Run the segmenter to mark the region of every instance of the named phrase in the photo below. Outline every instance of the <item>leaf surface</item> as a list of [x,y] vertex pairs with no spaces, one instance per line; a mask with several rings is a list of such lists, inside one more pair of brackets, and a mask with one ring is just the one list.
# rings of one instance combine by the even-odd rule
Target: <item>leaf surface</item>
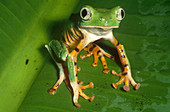
[[[11,0],[6,1],[0,0],[0,50],[0,89],[0,111],[36,112],[54,112],[58,111],[63,112],[70,112],[74,111],[87,112],[114,112],[135,111],[152,112],[169,111],[170,99],[170,74],[169,76],[170,70],[170,38],[169,40],[170,32],[170,7],[169,9],[170,1],[168,0],[156,1],[150,0],[107,0],[103,1],[93,0],[83,0],[78,4],[72,1],[48,0],[15,0],[15,2]],[[81,60],[79,57],[77,65],[81,67],[81,71],[78,74],[79,79],[83,81],[87,84],[92,81],[95,86],[93,89],[87,89],[82,91],[90,96],[95,96],[94,102],[89,102],[80,97],[78,102],[81,104],[81,108],[77,108],[73,106],[71,94],[63,82],[54,96],[50,95],[47,91],[54,84],[58,77],[57,76],[58,70],[43,45],[58,36],[56,35],[62,31],[62,27],[65,22],[73,10],[76,5],[75,12],[79,12],[81,6],[88,4],[94,7],[109,8],[119,5],[126,11],[126,17],[122,21],[119,28],[113,31],[115,36],[120,43],[124,45],[128,58],[131,64],[133,78],[134,78],[136,82],[141,82],[141,88],[136,91],[130,86],[131,90],[127,92],[122,91],[123,84],[116,89],[112,88],[111,84],[118,81],[120,77],[110,74],[102,74],[102,64],[99,61],[97,67],[92,67],[93,57],[91,57]],[[114,70],[121,73],[121,69],[118,64],[111,60],[106,58],[107,63],[110,70],[114,69]],[[115,49],[111,43],[105,40],[103,49],[112,54]],[[79,54],[86,54],[84,51]]]
[[[36,77],[40,72],[44,64],[46,59],[46,55],[44,52],[44,44],[48,42],[52,37],[50,33],[52,28],[52,24],[56,24],[58,21],[62,22],[67,19],[72,12],[73,8],[77,1],[76,0],[72,1],[64,2],[66,1],[53,0],[47,1],[49,0],[14,0],[16,1],[10,0],[6,1],[0,0],[0,89],[0,112],[13,112],[17,111],[19,107],[31,86]],[[66,6],[68,11],[63,10]]]

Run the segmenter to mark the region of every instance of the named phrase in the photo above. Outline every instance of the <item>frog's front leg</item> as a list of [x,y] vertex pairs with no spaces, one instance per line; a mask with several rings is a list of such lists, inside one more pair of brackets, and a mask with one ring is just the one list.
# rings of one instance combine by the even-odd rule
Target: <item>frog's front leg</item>
[[78,100],[79,95],[80,95],[86,99],[89,99],[87,100],[92,101],[94,98],[94,96],[90,97],[86,96],[82,91],[83,87],[85,88],[83,89],[88,88],[92,88],[93,86],[93,84],[89,84],[89,86],[81,86],[83,85],[79,84],[77,74],[77,56],[82,49],[89,43],[83,39],[82,39],[75,49],[70,53],[69,52],[68,58],[69,62],[68,60],[69,64],[68,65],[69,70],[68,68],[70,79],[71,79],[70,84],[72,88],[73,92],[73,102],[76,107],[80,107],[80,103],[79,105]]
[[58,63],[57,65],[59,69],[59,77],[58,81],[54,84],[54,86],[48,90],[48,92],[49,94],[54,95],[56,92],[58,88],[61,84],[63,81],[64,79],[65,81],[65,77],[63,68],[62,64]]
[[[52,95],[54,95],[56,92],[58,88],[65,79],[64,69],[63,68],[63,64],[58,62],[58,61],[54,56],[55,53],[56,57],[58,57],[63,60],[65,60],[67,55],[67,51],[63,45],[63,44],[56,40],[52,40],[49,44],[45,45],[45,46],[47,49],[52,58],[58,67],[59,69],[59,78],[58,80],[53,87],[48,90],[48,93]],[[62,51],[58,49],[63,49]],[[57,51],[59,52],[56,52]]]
[[[130,90],[129,85],[130,82],[132,85],[136,90],[139,89],[140,85],[140,83],[136,83],[132,77],[131,72],[130,64],[126,55],[125,50],[123,46],[123,45],[120,44],[115,38],[114,36],[112,41],[111,39],[111,41],[116,48],[117,48],[118,54],[124,70],[122,73],[117,74],[119,77],[120,75],[120,79],[117,83],[113,83],[112,85],[114,88],[118,88],[116,87],[123,82],[125,82],[125,86],[123,88],[125,91],[129,91]],[[114,74],[115,74],[115,71],[111,72]]]
[[92,64],[93,67],[97,66],[98,59],[100,59],[103,66],[103,73],[109,73],[110,70],[108,69],[106,61],[104,56],[108,56],[106,57],[110,58],[114,60],[114,57],[111,55],[107,53],[102,49],[100,47],[93,43],[89,44],[86,48],[83,49],[89,53],[84,55],[79,55],[81,56],[79,57],[83,59],[92,55],[94,56],[94,62]]

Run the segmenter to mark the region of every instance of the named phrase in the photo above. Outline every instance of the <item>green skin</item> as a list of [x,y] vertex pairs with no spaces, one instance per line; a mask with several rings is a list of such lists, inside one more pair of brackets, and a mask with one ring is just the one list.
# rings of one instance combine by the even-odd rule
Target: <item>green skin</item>
[[[86,21],[84,20],[80,22],[80,27],[83,26],[119,26],[120,21],[118,21],[116,16],[117,12],[117,10],[121,7],[119,6],[115,7],[111,9],[94,9],[93,7],[89,6],[84,6],[87,7],[91,10],[92,15],[93,14],[91,18],[91,19]],[[99,19],[103,18],[102,19],[102,20]]]
[[47,49],[52,58],[58,67],[59,69],[59,75],[64,74],[64,71],[60,62],[65,62],[69,69],[68,68],[70,79],[73,83],[75,81],[74,72],[74,64],[72,59],[68,54],[68,52],[64,44],[60,41],[56,40],[52,40],[48,45],[45,45],[45,46]]
[[[93,7],[85,5],[87,6],[84,6],[90,9],[92,14],[91,19],[87,20],[79,19],[81,17],[76,18],[77,22],[75,24],[75,21],[73,22],[71,23],[71,27],[86,28],[87,26],[87,30],[89,28],[104,28],[106,29],[107,27],[111,28],[118,28],[120,22],[121,21],[117,20],[117,12],[120,7],[118,6],[111,9],[94,9]],[[67,64],[69,73],[69,77],[72,83],[73,82],[75,81],[74,70],[74,63],[72,59],[68,54],[69,54],[69,52],[62,42],[63,41],[53,40],[47,45],[45,45],[45,46],[53,59],[59,68],[60,69],[60,73],[58,74],[62,74],[64,71],[61,64],[59,63],[63,62]],[[75,16],[74,18],[73,16],[74,20],[75,20]],[[57,60],[56,58],[57,56]]]

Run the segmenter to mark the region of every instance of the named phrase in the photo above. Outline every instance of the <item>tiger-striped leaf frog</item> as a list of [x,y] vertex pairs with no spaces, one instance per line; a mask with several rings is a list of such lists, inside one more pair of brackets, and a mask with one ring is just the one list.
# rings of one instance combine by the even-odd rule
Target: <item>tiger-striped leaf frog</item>
[[88,51],[88,54],[82,55],[80,56],[82,59],[89,56],[93,55],[94,57],[94,61],[92,65],[92,66],[96,66],[99,58],[99,60],[101,60],[103,67],[103,71],[104,73],[108,73],[110,71],[107,66],[106,61],[104,56],[108,57],[114,60],[114,57],[105,51],[95,43],[95,41],[100,40],[108,40],[116,47],[121,63],[123,67],[123,72],[121,73],[116,73],[113,69],[111,73],[120,76],[120,80],[116,83],[111,84],[115,88],[123,82],[125,83],[124,87],[122,88],[126,91],[129,91],[129,82],[136,90],[140,88],[140,83],[136,83],[132,77],[131,72],[130,64],[125,52],[123,45],[119,43],[113,35],[112,29],[114,28],[118,28],[121,21],[125,16],[125,13],[123,9],[118,6],[111,9],[98,8],[94,8],[90,6],[86,5],[80,10],[80,14],[77,18],[77,16],[73,17],[72,21],[77,20],[77,22],[71,22],[71,24],[66,29],[63,33],[63,37],[57,40],[52,40],[49,44],[45,45],[49,52],[59,69],[59,78],[55,85],[50,89],[47,91],[51,94],[55,94],[60,84],[64,81],[73,95],[73,102],[76,107],[80,107],[80,104],[78,102],[79,95],[86,99],[93,102],[94,96],[89,97],[84,93],[83,93],[82,89],[91,88],[95,87],[94,86],[94,85],[91,81],[88,85],[84,86],[82,84],[83,82],[79,80],[78,79],[77,71],[79,70],[79,67],[77,67],[77,57],[79,53],[82,49]]

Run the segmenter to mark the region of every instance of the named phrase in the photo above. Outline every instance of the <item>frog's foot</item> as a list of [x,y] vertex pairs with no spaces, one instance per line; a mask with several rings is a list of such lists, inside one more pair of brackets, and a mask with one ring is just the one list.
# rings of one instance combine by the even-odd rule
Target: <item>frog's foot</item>
[[48,91],[49,94],[54,95],[56,93],[57,89],[58,88],[50,88]]
[[103,73],[109,73],[111,71],[107,68],[105,68],[104,70],[103,68]]
[[94,100],[95,96],[90,96],[92,97],[87,96],[82,90],[81,88],[79,91],[80,96],[81,96],[85,99],[90,101],[91,102]]
[[93,44],[89,44],[86,48],[83,49],[86,51],[88,51],[88,54],[83,55],[79,55],[81,56],[79,57],[83,59],[92,55],[94,56],[94,62],[92,64],[93,67],[96,67],[97,65],[98,60],[99,58],[103,66],[103,73],[109,73],[110,71],[107,66],[107,64],[104,56],[108,56],[106,57],[110,58],[114,60],[114,57],[111,55],[107,53],[102,49],[98,46],[96,44],[92,43]]
[[82,106],[77,102],[74,102],[74,105],[79,108]]
[[82,85],[80,85],[84,83],[82,81],[78,81],[77,85],[75,82],[74,85],[73,87],[72,85],[73,89],[73,102],[76,107],[80,108],[80,103],[79,105],[78,100],[79,94],[81,96],[85,99],[90,101],[90,102],[94,100],[94,96],[92,96],[90,97],[85,94],[82,90],[83,89],[89,88],[93,88],[94,86],[94,85],[91,81],[89,84],[85,86]]
[[[123,81],[125,84],[123,88],[124,91],[129,91],[130,90],[129,85],[130,82],[131,84],[134,88],[136,90],[140,88],[140,83],[136,83],[132,77],[130,72],[122,72],[124,73],[115,74],[119,76],[120,76],[120,80],[116,83],[112,83],[112,86],[116,89],[118,85],[120,85]],[[116,72],[111,72],[114,73]]]
[[48,93],[52,95],[54,95],[56,92],[58,88],[61,84],[65,78],[64,74],[60,74],[59,80],[57,81],[53,87],[48,90]]
[[88,96],[84,93],[83,93],[82,89],[91,88],[95,87],[93,86],[95,85],[91,82],[87,85],[83,86],[82,84],[83,84],[82,80],[80,83],[79,81],[79,92],[80,96],[81,96],[85,99],[90,101],[91,103],[94,99],[94,96],[88,97],[90,96]]

